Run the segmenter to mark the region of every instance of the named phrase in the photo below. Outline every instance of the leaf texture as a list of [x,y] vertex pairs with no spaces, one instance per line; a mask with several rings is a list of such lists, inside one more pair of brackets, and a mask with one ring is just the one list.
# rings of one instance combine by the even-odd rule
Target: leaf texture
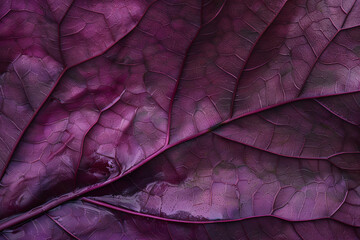
[[322,0],[113,0],[101,1],[3,0],[0,6],[0,239],[360,239],[360,76],[360,1]]

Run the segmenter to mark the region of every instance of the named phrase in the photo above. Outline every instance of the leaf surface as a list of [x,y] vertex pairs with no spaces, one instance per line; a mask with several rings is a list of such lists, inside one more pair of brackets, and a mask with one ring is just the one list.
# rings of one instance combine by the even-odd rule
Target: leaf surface
[[261,239],[359,239],[360,214],[360,127],[360,2],[355,0],[346,1],[244,0],[112,0],[100,1],[5,0],[0,6],[0,228],[3,239]]

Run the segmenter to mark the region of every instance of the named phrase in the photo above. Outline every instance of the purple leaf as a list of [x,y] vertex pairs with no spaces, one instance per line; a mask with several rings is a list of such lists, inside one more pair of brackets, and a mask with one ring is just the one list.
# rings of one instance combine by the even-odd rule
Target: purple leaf
[[341,206],[347,195],[346,175],[326,160],[295,159],[279,156],[228,141],[213,134],[207,134],[201,137],[178,146],[155,158],[142,168],[132,174],[127,178],[120,180],[104,189],[100,189],[91,199],[140,212],[174,219],[189,220],[219,220],[240,219],[256,216],[275,216],[294,221],[302,221],[330,217]]
[[102,1],[4,0],[0,8],[0,239],[360,239],[360,139],[360,2],[355,0],[344,1],[290,0],[110,0]]
[[[241,240],[250,239],[295,239],[327,239],[331,240],[340,239],[358,239],[360,235],[359,229],[353,228],[349,226],[333,220],[317,220],[309,222],[289,222],[278,218],[266,217],[247,219],[242,221],[217,223],[207,224],[206,222],[197,224],[187,223],[172,222],[142,217],[131,214],[109,210],[101,207],[95,207],[91,204],[78,202],[71,202],[56,208],[52,210],[38,220],[34,220],[24,225],[13,230],[7,230],[2,234],[9,239],[25,239],[17,236],[23,236],[29,234],[26,231],[42,219],[44,226],[50,226],[44,232],[38,231],[38,239],[45,239],[48,235],[59,236],[57,231],[59,228],[63,230],[63,239],[71,238],[72,239],[98,239],[102,238],[111,239],[151,239],[155,240],[182,239],[214,240],[227,239],[237,239]],[[54,227],[50,224],[56,224]]]

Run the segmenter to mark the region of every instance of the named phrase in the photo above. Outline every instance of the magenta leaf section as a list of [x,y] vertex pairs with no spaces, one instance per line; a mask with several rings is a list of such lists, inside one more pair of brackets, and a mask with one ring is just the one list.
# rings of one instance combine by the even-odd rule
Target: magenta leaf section
[[29,4],[24,1],[3,1],[0,5],[0,90],[0,122],[1,126],[0,139],[0,174],[3,174],[10,158],[23,133],[44,101],[50,93],[55,85],[63,69],[61,58],[61,53],[59,49],[58,24],[49,7],[45,2],[35,1]]
[[0,239],[276,239],[360,239],[360,0],[133,0],[84,1],[80,0],[5,0],[0,3]]
[[[357,239],[360,233],[359,230],[334,220],[324,219],[307,222],[289,222],[278,218],[270,217],[263,217],[247,219],[240,221],[213,224],[207,223],[192,224],[175,222],[163,221],[156,219],[149,219],[122,212],[119,212],[101,207],[96,207],[90,204],[77,201],[65,204],[54,209],[38,219],[11,230],[7,230],[3,232],[4,239],[9,239],[24,236],[32,232],[28,232],[37,224],[46,227],[36,232],[38,239],[45,239],[49,236],[55,236],[52,239],[133,239],[165,240],[172,239],[178,240],[185,239],[211,240],[236,239],[259,239],[263,240],[278,239],[292,239],[296,240],[307,239]],[[63,229],[63,236],[60,235],[59,229]]]
[[327,161],[322,160],[304,159],[298,160],[269,153],[246,146],[238,144],[210,133],[203,136],[173,148],[161,156],[154,159],[143,168],[104,189],[99,190],[98,196],[90,198],[100,202],[104,202],[136,211],[174,219],[193,220],[239,219],[249,217],[271,215],[294,221],[330,217],[342,204],[347,194],[346,173],[341,171]]

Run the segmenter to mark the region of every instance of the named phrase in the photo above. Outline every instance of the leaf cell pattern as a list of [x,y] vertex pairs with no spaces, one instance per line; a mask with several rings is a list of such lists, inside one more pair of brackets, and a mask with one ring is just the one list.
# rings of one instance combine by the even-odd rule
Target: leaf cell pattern
[[360,239],[360,0],[113,0],[98,1],[68,0],[3,0],[0,6],[0,239],[266,239]]

